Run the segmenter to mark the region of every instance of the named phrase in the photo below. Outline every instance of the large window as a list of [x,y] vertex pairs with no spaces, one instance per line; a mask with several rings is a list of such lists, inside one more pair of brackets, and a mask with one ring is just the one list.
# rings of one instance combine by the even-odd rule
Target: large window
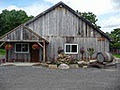
[[64,48],[65,54],[78,54],[78,44],[65,44],[65,50]]
[[27,43],[16,43],[15,46],[15,53],[29,53],[29,44]]

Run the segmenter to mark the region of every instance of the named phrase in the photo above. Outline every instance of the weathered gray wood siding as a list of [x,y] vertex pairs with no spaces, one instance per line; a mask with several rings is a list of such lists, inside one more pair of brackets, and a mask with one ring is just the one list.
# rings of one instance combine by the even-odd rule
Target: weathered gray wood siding
[[0,40],[1,40],[5,41],[3,40],[7,41],[5,40],[10,41],[15,41],[13,40],[17,41],[18,39],[18,41],[27,40],[40,40],[40,38],[35,35],[28,30],[22,26],[19,27],[12,31],[4,37],[1,39]]
[[[47,51],[48,59],[55,57],[56,57],[57,53],[58,47],[62,47],[64,50],[64,45],[66,42],[66,37],[74,37],[74,41],[71,43],[75,43],[78,44],[78,46],[80,52],[80,47],[85,47],[85,49],[92,47],[94,47],[96,52],[101,51],[109,51],[109,43],[108,39],[105,38],[105,41],[98,41],[97,38],[100,37],[105,37],[100,34],[100,33],[93,29],[93,28],[83,21],[79,19],[79,17],[75,15],[71,12],[65,8],[63,7],[58,7],[53,10],[37,19],[27,25],[27,27],[31,28],[31,29],[37,33],[42,36],[50,42],[47,48]],[[75,56],[79,59],[80,57],[80,53]]]
[[14,47],[12,49],[8,50],[8,54],[7,59],[8,61],[12,61],[13,59],[17,61],[21,61],[24,60],[26,62],[30,61],[30,53],[15,53],[15,43],[9,43]]
[[[0,39],[2,41],[6,41],[4,42],[8,41],[6,42],[12,44],[13,48],[9,50],[8,51],[8,61],[12,60],[13,59],[19,60],[30,61],[30,50],[29,51],[29,53],[15,53],[15,44],[17,43],[21,43],[25,42],[29,44],[31,44],[32,41],[32,44],[36,43],[36,41],[40,41],[42,39],[40,38],[33,33],[28,30],[21,25],[21,26],[18,27],[9,33],[5,35],[2,39]],[[43,53],[42,48],[41,48],[39,49],[40,53],[39,56],[40,54],[39,58],[40,56],[40,60],[42,60],[42,51]],[[33,48],[31,47],[33,46],[29,45],[29,49],[31,49]]]
[[[32,45],[35,44],[30,42],[29,44],[28,42],[29,46],[29,53],[16,53],[15,50],[15,44],[17,43],[13,42],[12,43],[10,42],[5,44],[10,44],[14,47],[12,49],[8,50],[8,54],[7,59],[8,61],[12,61],[14,59],[16,61],[22,61],[23,60],[25,62],[30,62],[31,58],[30,52],[31,54]],[[39,61],[42,61],[43,57],[42,59],[43,55],[43,51],[41,47],[39,50],[39,59],[40,57]],[[18,43],[22,43],[24,42],[20,42]]]

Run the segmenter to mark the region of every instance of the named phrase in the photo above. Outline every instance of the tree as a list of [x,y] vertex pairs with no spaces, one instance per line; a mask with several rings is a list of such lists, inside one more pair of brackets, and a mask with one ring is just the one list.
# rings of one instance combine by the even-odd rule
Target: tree
[[110,36],[112,40],[111,44],[110,42],[110,47],[116,48],[120,48],[120,28],[117,28],[112,31],[111,32],[111,33],[106,32],[106,34]]
[[24,23],[34,17],[32,16],[28,16],[25,11],[21,10],[18,11],[14,10],[9,11],[5,9],[5,11],[4,9],[0,15],[0,36],[1,36],[6,33],[13,29],[19,25]]
[[[79,12],[79,15],[86,19],[90,22],[97,28],[102,28],[95,23],[99,20],[95,17],[97,16],[91,12],[87,12],[89,13],[85,12],[81,13],[83,12]],[[77,10],[77,12],[78,12],[78,11]]]

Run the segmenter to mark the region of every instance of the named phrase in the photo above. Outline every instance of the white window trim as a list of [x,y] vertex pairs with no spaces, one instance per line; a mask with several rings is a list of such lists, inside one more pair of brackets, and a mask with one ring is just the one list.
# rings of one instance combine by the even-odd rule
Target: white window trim
[[[64,50],[65,54],[78,54],[78,44],[69,44],[70,43],[64,45]],[[70,45],[70,49],[71,51],[71,46],[73,45],[77,45],[77,52],[66,52],[66,45]]]
[[[29,43],[15,43],[15,53],[29,53]],[[27,44],[28,46],[28,51],[26,52],[21,52],[23,51],[19,52],[16,52],[16,44]]]

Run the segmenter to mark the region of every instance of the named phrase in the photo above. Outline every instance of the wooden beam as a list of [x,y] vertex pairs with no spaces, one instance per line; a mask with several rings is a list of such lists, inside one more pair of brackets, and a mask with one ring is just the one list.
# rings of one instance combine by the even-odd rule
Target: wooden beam
[[46,44],[45,46],[45,40],[43,43],[43,63],[45,63],[46,51],[45,53],[46,49],[45,51],[46,46],[45,48]]
[[0,42],[42,42],[44,41],[34,40],[0,40]]
[[0,46],[0,47],[4,44],[6,43],[4,41]]
[[23,25],[24,29],[25,28],[38,37],[48,43],[50,43],[48,41],[41,36],[39,35],[35,32],[29,28]]
[[39,46],[42,46],[40,47],[45,48],[38,42],[37,42]]

